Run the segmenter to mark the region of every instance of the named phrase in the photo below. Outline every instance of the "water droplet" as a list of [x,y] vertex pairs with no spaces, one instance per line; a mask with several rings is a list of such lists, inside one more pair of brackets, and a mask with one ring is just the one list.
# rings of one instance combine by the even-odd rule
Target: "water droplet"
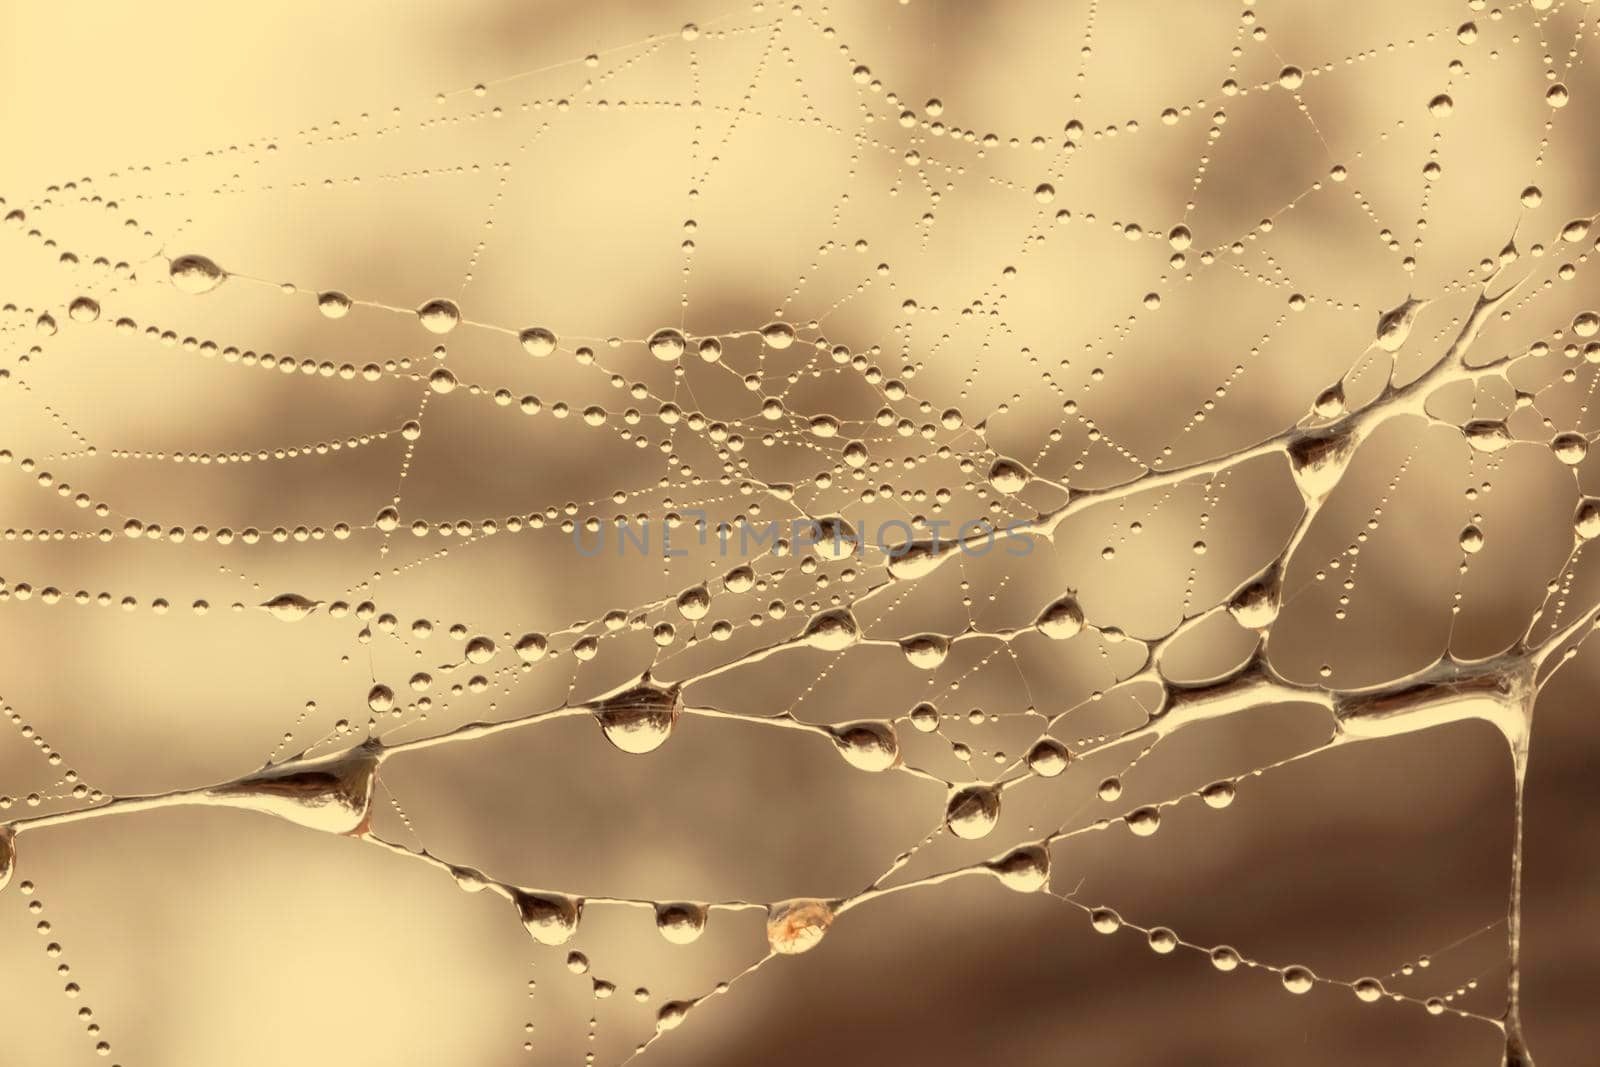
[[514,890],[513,895],[522,923],[534,940],[549,947],[566,944],[577,932],[583,909],[583,899],[559,894]]
[[543,634],[535,633],[530,633],[522,636],[516,643],[514,648],[519,658],[528,663],[536,662],[545,656],[548,646],[548,640]]
[[497,653],[496,643],[489,637],[480,635],[473,638],[468,642],[465,648],[465,656],[468,661],[474,664],[485,664],[491,661]]
[[1600,498],[1586,497],[1579,504],[1575,512],[1573,521],[1575,534],[1585,540],[1591,540],[1600,535]]
[[312,761],[295,761],[234,782],[208,788],[202,792],[208,801],[269,814],[309,828],[340,835],[365,833],[379,760],[376,749],[365,745],[354,750]]
[[1499,452],[1510,444],[1512,438],[1504,420],[1475,419],[1468,422],[1463,426],[1463,433],[1470,447],[1475,451],[1488,454]]
[[435,299],[425,303],[418,308],[416,313],[422,326],[431,333],[444,334],[453,331],[460,322],[460,311],[455,303],[446,299]]
[[1376,978],[1364,977],[1356,981],[1353,985],[1353,991],[1359,1000],[1366,1003],[1373,1003],[1380,999],[1384,992],[1382,985]]
[[1040,740],[1031,748],[1026,757],[1027,764],[1032,772],[1043,777],[1054,777],[1065,771],[1071,759],[1070,752],[1066,745],[1054,738],[1047,737]]
[[1027,468],[1017,460],[1002,458],[995,461],[991,467],[988,476],[989,483],[998,492],[1009,495],[1020,492],[1029,482],[1031,475]]
[[1453,99],[1449,94],[1441,93],[1429,100],[1428,109],[1431,115],[1437,118],[1449,117],[1453,111]]
[[1082,630],[1085,616],[1075,597],[1069,594],[1058,599],[1046,607],[1037,618],[1034,625],[1039,632],[1054,640],[1063,640],[1073,637]]
[[920,732],[929,733],[936,731],[939,725],[939,716],[936,708],[931,703],[923,702],[914,706],[909,713],[909,718],[913,726]]
[[1043,889],[1050,881],[1050,854],[1048,848],[1042,845],[1025,845],[986,865],[1004,886],[1018,892],[1033,892]]
[[815,947],[822,940],[834,918],[833,907],[828,901],[810,898],[797,898],[769,905],[766,928],[768,941],[772,951],[780,954],[794,955],[806,952]]
[[663,362],[672,362],[678,360],[683,354],[686,348],[686,341],[684,335],[676,329],[667,328],[656,331],[648,340],[648,348],[654,357]]
[[761,331],[761,335],[766,345],[776,350],[787,349],[795,342],[795,332],[793,326],[788,323],[780,321],[775,321],[764,326]]
[[295,593],[284,593],[261,604],[260,607],[278,620],[286,622],[297,622],[307,617],[322,605],[322,601],[314,601]]
[[373,686],[369,691],[367,703],[372,712],[383,713],[390,711],[394,705],[394,695],[392,689],[388,686],[380,683]]
[[1335,418],[1343,414],[1346,409],[1346,397],[1342,378],[1323,391],[1315,398],[1313,409],[1317,415],[1323,418]]
[[709,612],[711,597],[706,587],[702,585],[693,587],[682,592],[677,599],[677,609],[683,618],[690,621],[697,621],[705,617]]
[[82,323],[97,321],[101,312],[100,303],[88,296],[79,296],[70,303],[68,309],[68,314],[72,321]]
[[1393,309],[1380,315],[1376,331],[1375,344],[1384,351],[1397,352],[1405,343],[1409,336],[1417,315],[1425,302],[1408,297],[1405,301]]
[[589,705],[600,724],[605,737],[619,750],[632,754],[643,754],[653,751],[666,741],[678,721],[682,708],[679,687],[663,687],[647,681],[641,684],[595,702]]
[[1090,922],[1094,930],[1102,934],[1108,935],[1116,933],[1122,926],[1122,919],[1117,912],[1109,908],[1095,908],[1090,913]]
[[1587,452],[1587,439],[1581,433],[1570,432],[1557,435],[1550,441],[1550,448],[1557,459],[1564,464],[1574,466],[1582,462]]
[[330,290],[318,294],[317,300],[318,308],[325,317],[331,319],[339,319],[345,317],[351,309],[352,302],[349,296],[343,292]]
[[1483,548],[1485,541],[1484,534],[1478,526],[1470,524],[1463,528],[1459,536],[1459,544],[1461,549],[1468,554],[1475,554]]
[[852,612],[847,608],[835,608],[816,613],[808,623],[800,639],[806,645],[812,648],[832,652],[841,651],[855,644],[860,638],[859,626]]
[[1600,314],[1592,311],[1586,311],[1576,316],[1572,323],[1573,332],[1580,337],[1588,338],[1600,333]]
[[1210,953],[1210,960],[1216,969],[1223,972],[1229,972],[1235,970],[1242,960],[1237,951],[1226,945],[1214,948]]
[[566,967],[572,974],[583,974],[588,972],[590,965],[587,955],[577,951],[573,951],[568,954],[566,961]]
[[1304,80],[1304,73],[1300,68],[1293,66],[1286,66],[1280,71],[1278,82],[1282,88],[1292,91],[1300,88]]
[[1263,631],[1275,621],[1279,613],[1281,604],[1281,586],[1275,570],[1271,575],[1245,586],[1229,601],[1228,610],[1238,625],[1246,629]]
[[173,260],[170,265],[169,276],[174,287],[185,293],[196,295],[215,290],[226,278],[226,274],[211,260],[199,255],[185,255]]
[[1200,795],[1207,805],[1215,809],[1222,809],[1231,805],[1236,795],[1236,787],[1231,781],[1223,780],[1209,784],[1202,789]]
[[1097,788],[1097,794],[1101,800],[1110,803],[1120,798],[1123,790],[1120,778],[1113,776],[1103,780]]
[[899,641],[900,648],[907,661],[911,666],[924,670],[935,670],[944,662],[949,652],[950,641],[942,635],[929,633],[905,636]]
[[881,772],[897,766],[901,758],[897,735],[891,722],[865,721],[828,728],[838,752],[852,767],[869,772]]
[[704,904],[679,902],[658,904],[655,910],[656,926],[661,935],[670,943],[681,945],[692,943],[700,937],[708,921],[708,910]]
[[1159,955],[1171,954],[1179,945],[1179,939],[1173,930],[1165,927],[1154,927],[1149,931],[1147,939],[1150,948]]
[[1308,968],[1298,965],[1293,965],[1285,969],[1282,973],[1281,978],[1284,988],[1292,994],[1303,995],[1309,992],[1315,984],[1315,976]]
[[1146,837],[1153,835],[1160,828],[1161,816],[1159,810],[1153,807],[1140,807],[1126,816],[1125,821],[1131,832],[1137,836]]
[[947,826],[956,837],[967,840],[983,838],[992,831],[999,817],[1001,806],[1001,791],[995,784],[979,783],[954,789],[948,797],[945,820]]
[[663,1032],[673,1030],[681,1026],[692,1006],[690,1002],[680,1001],[674,1001],[664,1004],[658,1011],[656,1021],[656,1032]]
[[537,357],[546,357],[555,351],[558,343],[557,336],[551,331],[542,327],[531,327],[521,331],[519,335],[519,341],[523,349],[530,355]]

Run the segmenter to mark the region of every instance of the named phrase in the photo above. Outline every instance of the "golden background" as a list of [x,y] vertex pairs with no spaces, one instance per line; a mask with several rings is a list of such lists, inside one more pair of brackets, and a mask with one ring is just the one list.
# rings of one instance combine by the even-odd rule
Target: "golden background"
[[[1487,656],[1520,636],[1554,581],[1563,625],[1593,608],[1596,584],[1572,546],[1572,509],[1596,481],[1541,446],[1559,431],[1589,432],[1596,373],[1571,322],[1597,305],[1593,235],[1563,242],[1561,227],[1596,211],[1595,7],[1582,3],[889,2],[773,4],[510,2],[207,5],[12,2],[0,18],[0,214],[0,413],[1,697],[16,729],[0,741],[1,820],[84,806],[75,783],[122,797],[232,780],[353,724],[318,753],[364,737],[373,682],[392,685],[404,718],[377,717],[393,741],[596,696],[655,664],[670,679],[796,634],[810,614],[880,582],[883,562],[763,560],[784,574],[685,621],[670,600],[741,562],[700,548],[680,559],[580,555],[558,522],[704,507],[713,517],[1026,518],[1063,500],[1042,482],[1006,497],[984,481],[996,455],[1080,487],[1230,453],[1294,423],[1346,371],[1351,409],[1372,400],[1386,369],[1373,324],[1410,295],[1428,301],[1396,363],[1401,381],[1438,358],[1512,235],[1501,281],[1528,279],[1473,349],[1482,357],[1551,349],[1436,405],[1449,422],[1502,417],[1529,446],[1477,454],[1450,425],[1397,421],[1366,442],[1290,563],[1271,662],[1289,678],[1352,687],[1404,676],[1441,652]],[[914,879],[1242,775],[1233,805],[1175,804],[1149,839],[1116,824],[1054,845],[1052,891],[1262,962],[1344,981],[1371,974],[1413,1002],[1365,1004],[1337,984],[1292,997],[1269,969],[1220,973],[1198,952],[1156,956],[1135,933],[1102,936],[1076,906],[972,877],[891,895],[841,915],[814,952],[765,962],[642,1055],[661,1064],[1497,1064],[1505,1041],[1492,1022],[1504,1008],[1512,778],[1504,737],[1475,721],[1332,751],[1250,775],[1327,739],[1325,711],[1271,704],[1182,734],[1144,757],[1109,804],[1095,790],[1135,754],[1115,748],[1014,796],[986,840],[933,836],[900,873]],[[668,945],[641,909],[590,907],[571,946],[534,945],[505,901],[375,847],[242,811],[183,806],[24,833],[0,910],[0,1063],[157,1065],[619,1063],[652,1034],[662,1003],[704,995],[766,954],[760,912],[716,913],[694,946]],[[775,900],[856,893],[941,823],[937,782],[854,770],[818,736],[687,714],[659,752],[625,755],[582,716],[395,757],[383,766],[373,819],[383,835],[518,885],[654,900]],[[1095,625],[1151,636],[1220,599],[1278,552],[1302,505],[1280,461],[1262,459],[1075,515],[1027,557],[965,559],[859,613],[869,637],[1021,627],[1070,588]],[[1088,701],[1053,731],[1074,750],[1144,721],[1137,693],[1089,698],[1138,666],[1136,647],[1086,631],[1070,641],[963,642],[930,674],[888,648],[787,652],[699,686],[691,703],[820,723],[896,718],[906,762],[957,784],[992,777],[1031,745],[1047,715]],[[1596,796],[1591,652],[1564,668],[1540,698],[1527,783],[1523,1021],[1541,1064],[1585,1063],[1594,1045]],[[1250,652],[1251,635],[1219,614],[1171,659],[1189,679],[1225,671]],[[483,693],[468,685],[452,623],[500,642]],[[170,259],[207,255],[232,277],[199,297],[170,284]],[[742,434],[742,449],[655,415],[664,397]],[[438,297],[459,302],[465,324],[435,336],[409,310]],[[664,326],[691,337],[677,374],[639,342]],[[291,625],[256,606],[286,592],[326,603]],[[510,644],[530,630],[563,653],[520,671]],[[514,334],[535,325],[561,336],[556,354],[530,357]],[[781,317],[801,341],[776,351],[751,332]],[[606,635],[594,660],[574,663],[572,625]],[[945,717],[933,736],[903,718],[925,698]],[[263,531],[259,544],[194,538],[197,528]],[[330,613],[370,598],[397,626]],[[821,337],[883,371],[875,377],[812,346]],[[317,313],[322,290],[356,301],[341,319]],[[840,460],[856,436],[873,454],[862,472]],[[1194,235],[1181,266],[1166,234],[1181,223]],[[406,678],[433,673],[425,719]],[[831,440],[805,430],[823,412],[845,423]],[[708,335],[725,337],[720,366],[694,354]],[[441,364],[462,384],[441,394],[425,380]],[[373,525],[399,489],[400,530]],[[83,294],[101,306],[91,323],[67,310]],[[555,508],[543,530],[503,528]],[[792,506],[761,486],[795,484]]]

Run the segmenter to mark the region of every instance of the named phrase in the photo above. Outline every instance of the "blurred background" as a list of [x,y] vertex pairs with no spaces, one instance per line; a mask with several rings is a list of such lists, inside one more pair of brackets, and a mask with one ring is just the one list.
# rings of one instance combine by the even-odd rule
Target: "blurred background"
[[[1343,374],[1351,407],[1381,389],[1391,355],[1372,346],[1377,317],[1410,297],[1429,300],[1396,364],[1402,381],[1439,357],[1493,266],[1528,282],[1477,342],[1474,359],[1518,355],[1511,374],[1440,398],[1448,419],[1504,418],[1518,440],[1592,431],[1596,372],[1574,319],[1598,306],[1592,233],[1560,237],[1597,205],[1595,8],[1575,0],[1242,5],[928,0],[714,6],[672,2],[279,3],[261,11],[165,0],[135,5],[12,3],[0,23],[6,150],[0,154],[0,620],[0,787],[5,819],[231,779],[303,749],[330,753],[375,732],[393,742],[594,697],[642,673],[681,679],[782,639],[883,581],[882,557],[742,556],[674,538],[687,556],[579,554],[569,525],[705,511],[717,523],[842,514],[852,523],[1026,519],[1083,487],[1236,451],[1293,422]],[[1332,751],[1250,775],[1328,739],[1325,712],[1273,705],[1180,733],[1138,761],[1125,745],[1008,792],[996,831],[978,842],[940,833],[944,786],[1000,777],[1058,715],[1052,734],[1076,750],[1141,722],[1154,691],[1111,687],[1139,665],[1138,645],[1086,632],[1071,640],[963,641],[930,673],[887,646],[791,651],[691,687],[690,704],[823,724],[895,719],[905,760],[934,777],[861,773],[815,734],[687,715],[657,752],[622,753],[584,716],[396,756],[383,766],[373,824],[386,837],[523,886],[657,901],[849,897],[915,850],[892,880],[913,880],[1243,774],[1232,806],[1175,805],[1150,838],[1116,824],[1054,846],[1052,890],[1193,941],[1495,1017],[1504,1005],[1512,779],[1504,738],[1475,722]],[[505,901],[379,849],[246,812],[190,807],[26,833],[0,908],[0,1017],[9,1064],[238,1064],[621,1063],[651,1035],[661,1004],[705,995],[766,955],[760,912],[717,913],[694,945],[668,945],[641,909],[590,907],[571,945],[535,945]],[[814,952],[765,962],[647,1049],[659,1064],[955,1064],[990,1055],[1025,1064],[1498,1064],[1502,1041],[1490,1023],[1321,985],[1297,998],[1263,967],[1219,973],[1200,952],[1158,956],[1132,931],[1104,937],[1068,902],[962,877],[869,902],[841,916]],[[1486,656],[1521,636],[1546,595],[1563,623],[1600,595],[1572,534],[1573,507],[1597,479],[1534,446],[1478,454],[1452,429],[1411,420],[1367,441],[1290,565],[1271,659],[1287,677],[1349,688],[1405,675],[1442,652]],[[1071,589],[1094,624],[1148,637],[1220,599],[1278,553],[1302,506],[1281,462],[1272,456],[1083,513],[1026,556],[972,556],[860,604],[868,638],[1029,627],[1042,606]],[[1595,1041],[1596,938],[1594,657],[1586,649],[1539,699],[1528,782],[1523,1018],[1540,1064],[1582,1063]],[[1250,652],[1251,638],[1224,615],[1192,633],[1170,662],[1190,679],[1222,673]],[[219,264],[227,281],[197,296],[172,284],[169,262],[192,253]],[[440,298],[459,306],[460,325],[435,334],[413,310]],[[986,480],[999,456],[1038,475],[1015,495]],[[256,606],[289,592],[321,606],[290,623]],[[664,328],[688,337],[680,360],[657,360],[644,340]],[[511,647],[526,632],[548,635],[549,655],[525,665]],[[710,610],[691,620],[674,601],[704,583]],[[937,734],[906,720],[920,700],[939,709]],[[779,348],[757,332],[778,320],[800,338]],[[517,338],[536,326],[558,338],[548,355]],[[479,635],[499,646],[486,664],[463,656]]]

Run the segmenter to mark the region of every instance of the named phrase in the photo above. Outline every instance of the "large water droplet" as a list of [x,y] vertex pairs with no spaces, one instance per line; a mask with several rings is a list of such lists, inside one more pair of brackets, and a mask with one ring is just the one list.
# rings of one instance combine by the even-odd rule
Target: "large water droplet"
[[684,335],[676,329],[667,328],[658,331],[650,337],[647,343],[650,351],[655,358],[664,362],[676,361],[682,356],[686,348],[686,341]]
[[351,751],[311,761],[297,761],[233,782],[205,789],[202,794],[208,801],[269,814],[306,827],[336,834],[365,833],[379,761],[377,747],[365,745]]
[[208,258],[198,255],[183,255],[172,261],[169,270],[170,279],[174,287],[185,293],[198,295],[214,290],[227,278],[223,270]]
[[1061,640],[1073,637],[1082,630],[1085,618],[1081,607],[1073,596],[1069,595],[1060,598],[1049,605],[1040,613],[1034,624],[1039,632],[1054,640]]
[[1259,631],[1266,629],[1276,620],[1280,609],[1281,586],[1276,570],[1272,574],[1244,587],[1229,601],[1228,610],[1237,623],[1244,628]]
[[1417,314],[1425,302],[1408,297],[1404,302],[1391,310],[1380,315],[1376,331],[1375,344],[1384,351],[1396,352],[1404,345],[1409,336]]
[[1039,740],[1029,751],[1026,758],[1027,765],[1032,772],[1043,777],[1054,777],[1066,770],[1071,758],[1070,752],[1066,745],[1054,738],[1047,737]]
[[795,341],[795,332],[793,326],[788,323],[780,321],[776,321],[763,326],[761,333],[764,342],[770,347],[777,350],[788,349]]
[[840,755],[853,767],[867,772],[881,772],[892,768],[900,763],[900,751],[896,733],[891,722],[866,721],[832,727],[829,732]]
[[661,935],[669,942],[680,945],[692,943],[700,937],[704,930],[708,919],[708,910],[704,904],[679,902],[658,904],[655,910],[656,926]]
[[1031,474],[1023,464],[1013,459],[1002,458],[995,461],[991,467],[988,476],[989,483],[998,492],[1009,495],[1020,492],[1029,482]]
[[633,754],[648,753],[661,746],[672,733],[682,710],[680,691],[677,686],[665,687],[646,681],[642,684],[589,704],[606,738],[619,750]]
[[692,1002],[680,1001],[672,1001],[663,1005],[658,1011],[656,1021],[656,1032],[663,1032],[672,1030],[681,1026],[692,1006]]
[[558,946],[567,943],[577,932],[583,909],[583,899],[560,894],[514,890],[513,897],[523,925],[536,942],[550,946]]
[[924,670],[935,670],[946,660],[950,649],[950,640],[943,635],[932,633],[905,636],[899,641],[900,648],[906,660],[911,666]]
[[1476,451],[1491,454],[1501,451],[1511,443],[1511,436],[1504,420],[1476,419],[1468,422],[1463,426],[1463,433],[1470,447]]
[[766,928],[768,941],[772,951],[780,954],[793,955],[803,953],[815,947],[822,940],[834,918],[833,907],[828,901],[811,898],[797,898],[769,905]]
[[1050,874],[1050,854],[1047,847],[1040,845],[1025,845],[1014,850],[1003,857],[986,864],[1004,886],[1019,892],[1035,892],[1048,885]]
[[435,299],[425,303],[417,309],[418,320],[425,329],[436,334],[445,334],[456,328],[460,321],[460,311],[455,303],[446,299]]
[[300,621],[315,611],[322,604],[295,593],[283,593],[259,606],[278,620],[288,622]]
[[820,612],[812,617],[799,639],[808,647],[831,652],[841,651],[853,645],[860,639],[859,626],[852,612],[847,608],[835,608]]
[[331,290],[318,294],[317,301],[319,311],[328,319],[339,319],[345,317],[351,309],[352,305],[351,298],[343,292]]
[[1298,965],[1293,965],[1285,969],[1282,973],[1281,978],[1284,988],[1291,993],[1298,995],[1302,995],[1309,992],[1315,984],[1315,976],[1308,968]]
[[1001,792],[995,784],[979,783],[954,789],[949,795],[946,812],[946,825],[956,837],[969,840],[982,838],[992,831],[999,817],[1001,806]]
[[552,331],[542,327],[531,327],[522,331],[519,335],[519,341],[523,349],[530,355],[537,357],[546,357],[555,351],[558,342],[557,337]]

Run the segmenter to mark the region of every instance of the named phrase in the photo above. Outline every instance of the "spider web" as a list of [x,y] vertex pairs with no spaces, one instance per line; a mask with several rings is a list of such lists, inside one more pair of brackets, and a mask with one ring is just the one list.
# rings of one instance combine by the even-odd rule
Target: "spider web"
[[[1545,725],[1600,605],[1582,553],[1600,525],[1586,464],[1597,336],[1587,4],[1284,5],[1042,4],[991,15],[923,3],[617,10],[617,26],[556,26],[484,79],[238,141],[186,146],[6,195],[3,600],[16,635],[3,696],[18,738],[3,756],[10,1039],[34,1062],[283,1062],[310,1044],[354,1062],[959,1061],[1001,1045],[1028,1063],[1073,1054],[1113,1061],[1532,1063],[1522,1012],[1524,807],[1536,704]],[[1553,1008],[1552,1044],[1583,1037]]]

